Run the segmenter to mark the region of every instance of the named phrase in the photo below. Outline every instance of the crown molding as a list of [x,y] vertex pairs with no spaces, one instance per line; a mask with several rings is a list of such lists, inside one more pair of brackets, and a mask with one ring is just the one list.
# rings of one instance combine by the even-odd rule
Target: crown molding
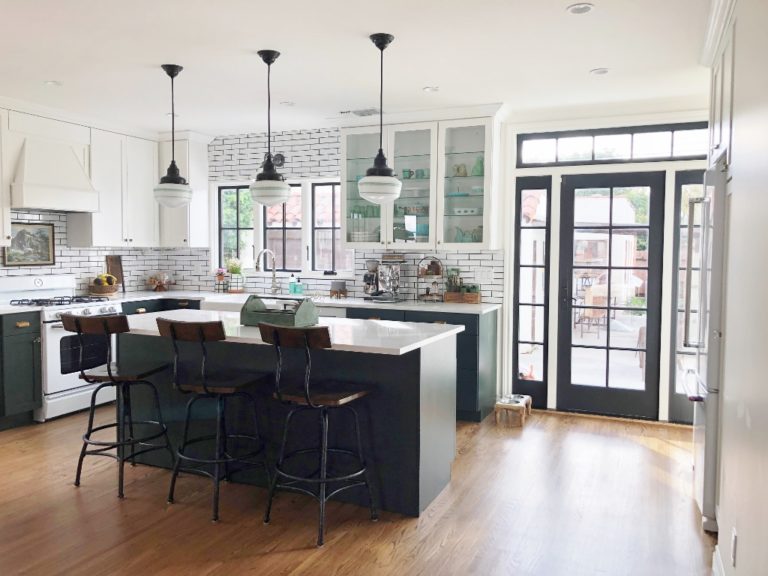
[[712,67],[729,24],[732,19],[736,4],[736,0],[711,0],[711,3],[704,44],[700,58],[700,62],[707,67]]

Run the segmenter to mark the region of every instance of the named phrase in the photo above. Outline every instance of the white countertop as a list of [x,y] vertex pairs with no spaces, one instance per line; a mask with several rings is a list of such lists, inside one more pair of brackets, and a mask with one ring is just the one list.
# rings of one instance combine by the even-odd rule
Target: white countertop
[[[440,324],[400,322],[321,317],[318,324],[328,326],[333,350],[367,353],[395,355],[402,355],[448,337],[454,336],[464,330],[464,326]],[[131,333],[143,335],[159,336],[156,320],[158,317],[183,321],[222,321],[228,341],[242,343],[264,345],[257,326],[244,326],[240,324],[239,313],[208,310],[176,310],[170,311],[128,316]]]
[[[369,308],[419,311],[463,314],[482,315],[501,308],[500,304],[491,304],[487,303],[475,304],[445,303],[441,302],[429,303],[410,300],[402,302],[392,303],[371,301],[358,298],[349,298],[333,299],[329,297],[313,298],[314,303],[319,307],[352,308]],[[135,292],[120,293],[118,297],[110,299],[111,302],[127,302],[167,298],[201,300],[201,309],[205,309],[237,312],[251,293],[234,294],[198,291],[171,291],[165,292],[139,291]],[[40,311],[42,307],[0,305],[0,315],[7,314]],[[266,301],[270,301],[270,294],[259,295]],[[284,298],[289,294],[279,294]]]

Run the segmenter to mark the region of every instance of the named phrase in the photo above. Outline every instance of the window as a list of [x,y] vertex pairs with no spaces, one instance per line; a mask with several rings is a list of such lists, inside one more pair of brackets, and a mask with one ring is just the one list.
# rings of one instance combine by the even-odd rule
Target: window
[[680,124],[572,131],[549,133],[519,134],[517,168],[553,165],[597,164],[636,161],[655,161],[689,159],[706,159],[708,144],[708,131],[706,122]]
[[219,188],[219,266],[225,266],[225,262],[230,258],[237,258],[241,260],[244,268],[253,268],[254,262],[254,231],[253,210],[251,196],[248,186],[228,186]]
[[[354,251],[344,248],[341,236],[341,226],[340,185],[338,181],[313,180],[290,182],[291,192],[287,202],[278,206],[264,207],[252,202],[248,184],[221,185],[218,190],[218,238],[219,244],[217,265],[224,267],[228,258],[240,258],[244,270],[254,270],[254,256],[264,247],[275,252],[275,264],[277,271],[302,276],[354,271]],[[259,263],[261,271],[271,271],[271,257],[265,254]]]
[[[263,238],[263,246],[274,252],[276,269],[281,271],[302,272],[302,214],[303,210],[302,199],[302,184],[291,184],[291,189],[288,201],[282,204],[263,208],[264,233]],[[271,259],[265,254],[261,270],[271,270]]]
[[349,270],[353,269],[353,251],[343,249],[341,239],[340,185],[336,183],[312,183],[312,238],[313,242],[312,271],[333,271],[338,269]]

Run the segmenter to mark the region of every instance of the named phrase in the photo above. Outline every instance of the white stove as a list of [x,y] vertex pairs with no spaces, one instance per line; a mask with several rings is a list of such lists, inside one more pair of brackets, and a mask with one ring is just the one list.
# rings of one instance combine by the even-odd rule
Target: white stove
[[[80,344],[77,335],[65,331],[60,320],[61,314],[72,314],[86,316],[117,314],[123,312],[120,303],[110,302],[107,298],[75,296],[76,280],[74,276],[52,275],[48,276],[0,278],[0,303],[22,308],[32,306],[41,308],[41,331],[43,366],[43,406],[35,412],[34,419],[41,421],[88,408],[95,385],[84,383],[79,377],[78,363]],[[102,404],[115,400],[114,388],[107,387],[100,391],[97,403]]]

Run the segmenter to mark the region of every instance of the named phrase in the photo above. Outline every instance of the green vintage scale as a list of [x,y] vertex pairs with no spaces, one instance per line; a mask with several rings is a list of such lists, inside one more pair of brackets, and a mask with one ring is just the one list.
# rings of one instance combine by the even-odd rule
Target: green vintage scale
[[316,325],[318,321],[318,311],[313,302],[308,298],[292,298],[288,299],[276,298],[284,301],[282,310],[269,309],[261,298],[256,295],[250,295],[240,311],[240,321],[242,325],[253,326],[263,323],[291,327],[304,327]]

